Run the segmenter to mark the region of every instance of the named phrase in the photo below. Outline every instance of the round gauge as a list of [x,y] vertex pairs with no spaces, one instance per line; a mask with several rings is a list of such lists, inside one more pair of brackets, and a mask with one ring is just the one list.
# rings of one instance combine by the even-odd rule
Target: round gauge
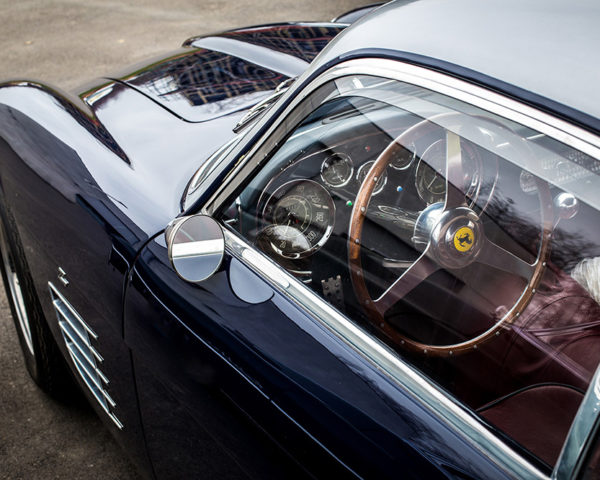
[[[370,161],[363,164],[358,170],[356,178],[358,182],[361,186],[367,174],[375,162],[374,161]],[[387,182],[387,174],[383,173],[377,181],[376,185],[371,195],[376,195],[382,191],[385,186]]]
[[354,170],[351,158],[347,155],[342,153],[332,153],[324,160],[321,166],[321,178],[328,186],[336,188],[344,186],[349,182],[353,175]]
[[412,164],[416,157],[416,148],[414,144],[410,144],[408,148],[401,145],[398,146],[392,155],[392,158],[389,164],[391,167],[397,170],[403,170],[407,168]]
[[[446,193],[446,145],[444,140],[440,139],[429,146],[423,153],[417,165],[415,177],[415,183],[418,193],[422,200],[428,204],[432,204],[444,201]],[[480,162],[474,151],[467,147],[466,143],[461,144],[462,164],[464,176],[464,183],[461,187],[466,194],[474,202],[480,186],[480,177],[481,167]]]
[[294,180],[279,187],[266,202],[262,216],[265,223],[270,224],[260,234],[261,240],[260,245],[263,250],[266,246],[283,257],[293,259],[309,256],[319,249],[328,239],[332,231],[335,217],[335,205],[330,195],[324,187],[311,180]]

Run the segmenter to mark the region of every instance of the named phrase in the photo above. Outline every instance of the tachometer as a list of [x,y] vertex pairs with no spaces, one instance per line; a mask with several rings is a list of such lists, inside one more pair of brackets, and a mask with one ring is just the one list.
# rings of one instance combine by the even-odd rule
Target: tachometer
[[301,258],[311,255],[321,247],[328,239],[332,231],[335,217],[335,205],[328,191],[317,183],[311,180],[294,180],[279,187],[266,202],[262,215],[263,221],[269,225],[263,229],[259,235],[261,249],[267,246],[281,256],[290,259]]

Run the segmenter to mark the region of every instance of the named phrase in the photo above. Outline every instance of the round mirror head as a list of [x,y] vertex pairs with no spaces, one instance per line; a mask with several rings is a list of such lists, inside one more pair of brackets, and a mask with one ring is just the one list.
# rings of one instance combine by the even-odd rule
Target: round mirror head
[[217,270],[221,264],[224,254],[225,246],[223,233],[221,227],[213,218],[203,215],[195,215],[177,219],[168,226],[165,232],[169,258],[177,274],[183,279],[192,283],[199,283],[211,277]]

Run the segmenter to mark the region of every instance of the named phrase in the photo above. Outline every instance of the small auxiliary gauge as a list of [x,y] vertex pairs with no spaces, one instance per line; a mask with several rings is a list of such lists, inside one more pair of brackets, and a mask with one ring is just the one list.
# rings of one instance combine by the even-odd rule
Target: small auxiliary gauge
[[411,166],[416,157],[416,148],[414,144],[411,144],[408,148],[403,146],[398,146],[393,153],[389,165],[393,168],[397,170],[404,170]]
[[353,164],[351,159],[348,155],[337,152],[329,155],[323,162],[321,166],[321,178],[325,184],[331,187],[336,188],[344,186],[351,180],[354,170]]
[[[363,182],[369,171],[375,162],[374,161],[370,161],[363,164],[358,170],[356,177],[358,183],[362,185]],[[385,171],[377,181],[376,185],[371,195],[376,195],[382,191],[385,186],[387,182],[387,175]]]

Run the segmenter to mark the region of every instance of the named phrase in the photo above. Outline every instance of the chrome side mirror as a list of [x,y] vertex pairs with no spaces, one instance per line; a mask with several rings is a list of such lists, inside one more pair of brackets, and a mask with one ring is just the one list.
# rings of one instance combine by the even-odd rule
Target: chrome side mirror
[[165,232],[169,260],[178,275],[187,282],[194,283],[202,282],[212,276],[220,266],[224,255],[225,245],[223,233],[219,224],[211,217],[204,215],[195,215],[176,219],[167,228]]

